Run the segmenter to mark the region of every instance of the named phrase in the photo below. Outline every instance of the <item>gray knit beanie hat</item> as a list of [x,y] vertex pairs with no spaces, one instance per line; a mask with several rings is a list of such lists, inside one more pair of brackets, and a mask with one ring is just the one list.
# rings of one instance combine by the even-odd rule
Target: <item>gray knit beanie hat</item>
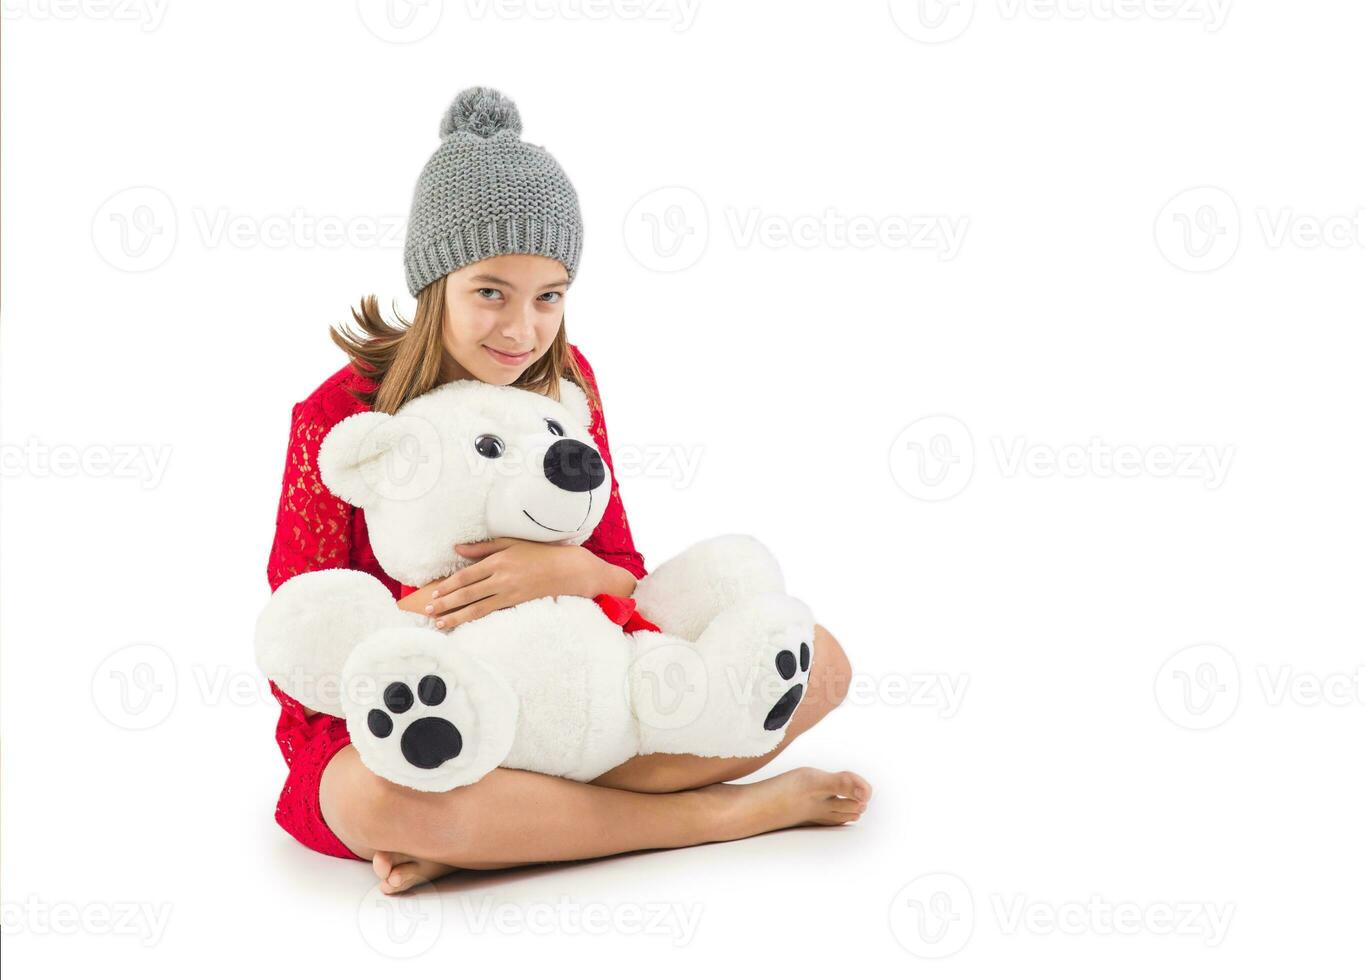
[[407,226],[404,259],[407,282],[413,297],[430,283],[465,265],[502,254],[536,254],[556,259],[565,266],[570,281],[575,275],[581,254],[582,224],[576,192],[565,173],[545,148],[520,141],[521,118],[513,101],[492,88],[471,87],[458,94],[442,119],[439,132],[442,141],[419,175]]

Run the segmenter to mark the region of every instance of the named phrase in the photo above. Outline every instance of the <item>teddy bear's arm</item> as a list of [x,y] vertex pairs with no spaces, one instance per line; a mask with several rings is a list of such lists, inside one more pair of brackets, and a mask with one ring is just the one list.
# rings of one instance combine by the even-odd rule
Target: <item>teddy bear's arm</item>
[[428,617],[398,609],[386,586],[371,575],[348,569],[332,569],[298,575],[283,583],[275,592],[258,618],[255,635],[256,659],[261,669],[281,690],[309,709],[340,717],[342,713],[339,685],[343,667],[349,654],[363,639],[384,628],[430,626]]

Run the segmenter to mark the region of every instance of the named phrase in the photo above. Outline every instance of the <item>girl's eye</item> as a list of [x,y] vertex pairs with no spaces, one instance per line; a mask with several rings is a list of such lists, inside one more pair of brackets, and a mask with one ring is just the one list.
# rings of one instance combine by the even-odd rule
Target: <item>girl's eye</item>
[[476,452],[487,458],[493,459],[501,457],[506,449],[503,442],[497,435],[485,434],[478,437],[475,441]]
[[482,287],[477,291],[482,298],[489,299],[493,299],[500,298],[501,294],[500,291],[492,287]]
[[[551,291],[541,295],[540,299],[547,302],[556,303],[562,298],[563,293],[559,291]],[[553,299],[547,299],[547,297],[553,297]]]
[[565,436],[565,429],[561,424],[554,420],[550,419],[546,419],[549,431],[556,436],[561,437]]

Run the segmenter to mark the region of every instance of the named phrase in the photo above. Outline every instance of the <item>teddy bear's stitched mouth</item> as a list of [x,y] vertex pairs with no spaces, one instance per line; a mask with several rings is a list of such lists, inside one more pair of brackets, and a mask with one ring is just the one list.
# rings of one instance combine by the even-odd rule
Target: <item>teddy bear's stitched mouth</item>
[[572,531],[568,531],[548,526],[539,521],[523,508],[523,514],[534,523],[541,527],[556,533],[563,534],[574,533],[583,527],[591,513],[592,507],[592,491],[588,490],[588,504],[583,521]]

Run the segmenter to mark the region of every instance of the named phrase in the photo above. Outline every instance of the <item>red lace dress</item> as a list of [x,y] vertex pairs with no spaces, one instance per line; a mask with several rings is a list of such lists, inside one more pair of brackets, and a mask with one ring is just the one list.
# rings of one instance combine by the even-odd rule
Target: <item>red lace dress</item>
[[[296,574],[322,569],[344,567],[368,572],[385,584],[397,599],[406,590],[382,571],[370,546],[363,512],[332,495],[322,483],[316,468],[317,450],[323,438],[338,421],[366,408],[349,390],[369,390],[374,385],[347,367],[333,375],[306,399],[294,406],[276,529],[267,570],[271,591]],[[282,707],[275,738],[290,770],[276,807],[276,821],[301,843],[324,854],[360,860],[331,832],[322,817],[318,795],[322,772],[335,753],[351,742],[343,719],[310,711],[272,684],[271,689]],[[583,546],[605,560],[630,571],[638,578],[645,576],[644,560],[635,547],[614,474],[610,501],[600,524]],[[603,414],[594,407],[590,430],[609,468],[611,459]],[[597,384],[587,359],[572,344],[570,349],[594,390]]]

